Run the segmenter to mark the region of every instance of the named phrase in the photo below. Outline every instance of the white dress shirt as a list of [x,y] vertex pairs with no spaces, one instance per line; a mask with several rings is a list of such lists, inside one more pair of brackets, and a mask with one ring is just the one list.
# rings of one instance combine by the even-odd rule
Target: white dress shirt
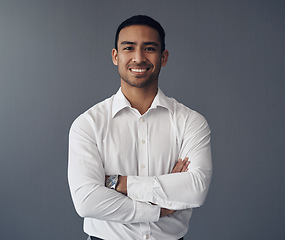
[[[212,166],[210,144],[210,130],[206,121],[203,116],[179,103],[175,99],[166,97],[160,89],[147,112],[142,115],[132,107],[119,88],[117,94],[94,106],[77,118],[72,125],[69,137],[69,153],[68,176],[72,198],[76,209],[79,215],[84,218],[84,231],[89,235],[111,240],[158,239],[177,240],[186,234],[193,208],[201,206],[206,198],[212,174]],[[128,197],[114,190],[105,187],[105,175],[117,175],[128,176],[127,181]],[[187,172],[170,174],[179,158],[183,159],[187,156],[191,162]],[[176,210],[174,214],[159,218],[161,207]]]

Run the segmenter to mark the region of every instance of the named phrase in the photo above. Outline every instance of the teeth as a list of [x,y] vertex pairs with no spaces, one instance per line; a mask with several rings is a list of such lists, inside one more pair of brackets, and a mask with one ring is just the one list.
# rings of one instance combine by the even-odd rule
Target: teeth
[[141,72],[145,72],[147,70],[145,69],[131,69],[131,71],[141,73]]

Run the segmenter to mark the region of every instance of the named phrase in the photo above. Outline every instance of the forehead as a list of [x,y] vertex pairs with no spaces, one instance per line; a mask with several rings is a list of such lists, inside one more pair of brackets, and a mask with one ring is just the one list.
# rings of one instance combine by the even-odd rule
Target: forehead
[[151,27],[144,25],[131,25],[133,26],[129,26],[122,29],[119,34],[118,43],[119,44],[124,41],[137,42],[137,43],[142,42],[155,42],[160,45],[160,39],[158,31]]

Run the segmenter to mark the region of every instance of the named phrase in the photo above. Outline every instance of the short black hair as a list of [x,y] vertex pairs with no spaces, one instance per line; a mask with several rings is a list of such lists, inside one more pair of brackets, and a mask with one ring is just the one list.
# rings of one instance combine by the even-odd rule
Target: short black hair
[[136,15],[134,16],[129,18],[122,22],[117,29],[115,39],[115,49],[118,50],[118,40],[120,31],[124,28],[129,26],[136,25],[145,25],[150,27],[154,29],[159,33],[161,45],[161,51],[162,53],[165,49],[165,32],[162,26],[157,21],[150,17],[145,15]]

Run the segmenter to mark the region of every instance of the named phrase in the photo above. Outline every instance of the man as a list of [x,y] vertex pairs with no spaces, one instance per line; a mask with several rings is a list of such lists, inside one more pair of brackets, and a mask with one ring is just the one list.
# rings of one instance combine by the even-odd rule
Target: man
[[76,210],[80,216],[84,218],[84,231],[93,239],[118,239],[122,240],[133,239],[182,239],[187,231],[193,208],[201,206],[205,200],[211,179],[212,167],[210,145],[210,132],[207,122],[201,115],[179,103],[174,99],[166,97],[158,87],[158,78],[161,66],[165,66],[168,58],[168,52],[165,48],[165,34],[161,25],[150,17],[138,15],[128,19],[119,26],[116,34],[115,47],[112,51],[112,59],[118,70],[121,80],[121,87],[116,94],[91,108],[76,119],[72,125],[70,132],[68,177],[72,196]]

